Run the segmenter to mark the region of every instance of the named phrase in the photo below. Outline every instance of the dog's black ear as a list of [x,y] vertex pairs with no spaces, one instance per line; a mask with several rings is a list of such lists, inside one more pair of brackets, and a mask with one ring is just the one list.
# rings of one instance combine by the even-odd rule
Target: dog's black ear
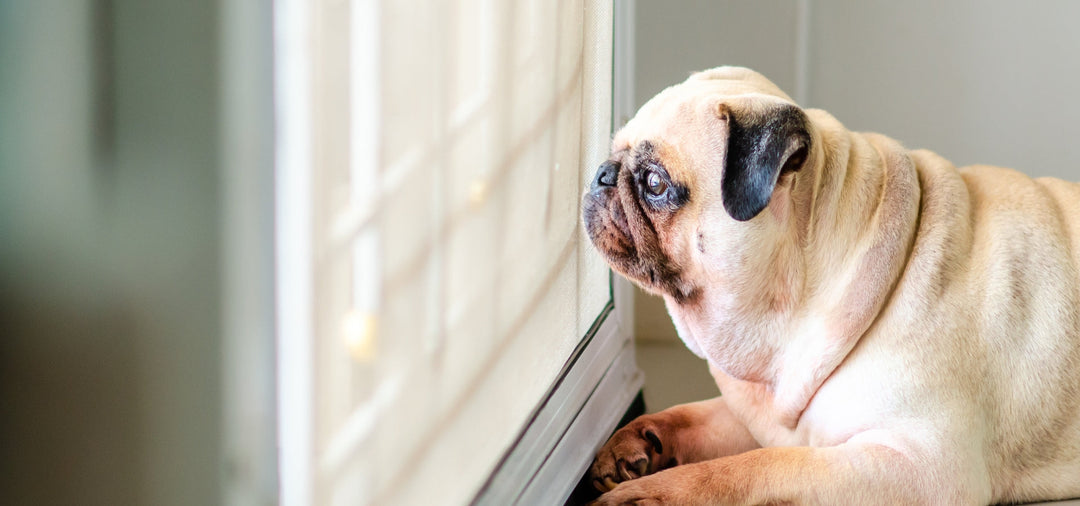
[[723,204],[728,214],[738,221],[746,221],[758,215],[768,204],[778,180],[783,173],[801,168],[809,153],[810,139],[807,116],[795,105],[785,104],[772,108],[764,114],[739,116],[725,106],[721,106],[720,115],[726,115],[729,131],[725,162],[721,184]]

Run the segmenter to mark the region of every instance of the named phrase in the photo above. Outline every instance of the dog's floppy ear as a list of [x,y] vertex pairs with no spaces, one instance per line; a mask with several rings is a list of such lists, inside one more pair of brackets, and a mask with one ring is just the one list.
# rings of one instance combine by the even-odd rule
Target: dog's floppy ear
[[771,106],[769,110],[758,114],[739,114],[722,103],[717,113],[727,120],[729,132],[725,162],[721,184],[723,204],[728,214],[738,221],[746,221],[758,215],[768,204],[779,177],[785,172],[798,170],[806,159],[810,146],[810,137],[807,117],[797,106],[789,104]]

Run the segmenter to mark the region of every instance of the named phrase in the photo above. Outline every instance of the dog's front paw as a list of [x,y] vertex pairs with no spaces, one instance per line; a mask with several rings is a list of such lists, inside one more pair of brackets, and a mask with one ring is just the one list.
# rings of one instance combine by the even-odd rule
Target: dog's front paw
[[587,506],[615,506],[628,505],[643,506],[670,505],[678,503],[668,490],[664,483],[658,480],[658,475],[654,475],[621,483],[611,490],[605,493],[599,498],[592,502]]
[[643,415],[617,431],[599,451],[590,471],[594,487],[603,492],[613,489],[620,483],[647,475],[678,465],[674,455],[673,442],[674,438],[655,415]]

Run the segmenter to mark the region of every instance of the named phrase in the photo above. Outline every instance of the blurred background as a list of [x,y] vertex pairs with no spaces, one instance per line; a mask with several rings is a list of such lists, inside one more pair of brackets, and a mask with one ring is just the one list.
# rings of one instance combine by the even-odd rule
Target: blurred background
[[[258,2],[103,0],[4,0],[0,10],[0,503],[27,505],[204,505],[225,503],[227,482],[272,484],[273,476],[223,457],[242,444],[274,466],[273,409],[250,409],[257,398],[230,393],[232,374],[260,378],[272,392],[272,341],[257,342],[272,337],[269,315],[273,298],[271,248],[248,249],[248,244],[272,244],[272,106],[269,95],[250,83],[270,83],[271,17]],[[225,369],[235,352],[250,355],[254,370]],[[239,413],[258,413],[242,432],[226,433]]]
[[[235,0],[5,0],[0,9],[0,504],[276,504],[273,390],[273,254],[273,217],[273,102],[266,84],[274,79],[270,2]],[[1080,137],[1080,103],[1074,98],[1080,70],[1079,2],[765,0],[761,1],[617,0],[615,8],[629,14],[620,39],[629,53],[629,79],[615,79],[626,110],[634,110],[655,93],[698,70],[724,64],[745,65],[764,73],[805,107],[825,108],[851,129],[880,131],[913,148],[930,148],[958,164],[985,163],[1013,167],[1031,175],[1080,180],[1080,154],[1071,142]],[[637,292],[633,325],[649,411],[717,394],[703,362],[688,353],[675,335],[660,300]],[[262,386],[263,392],[238,391],[238,384]]]

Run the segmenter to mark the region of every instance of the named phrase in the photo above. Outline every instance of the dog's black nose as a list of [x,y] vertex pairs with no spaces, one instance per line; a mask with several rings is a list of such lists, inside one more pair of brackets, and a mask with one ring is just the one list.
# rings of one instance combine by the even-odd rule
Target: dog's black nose
[[601,165],[598,169],[596,178],[593,184],[593,188],[602,187],[614,187],[616,184],[617,176],[619,169],[619,163],[611,160],[608,160]]

